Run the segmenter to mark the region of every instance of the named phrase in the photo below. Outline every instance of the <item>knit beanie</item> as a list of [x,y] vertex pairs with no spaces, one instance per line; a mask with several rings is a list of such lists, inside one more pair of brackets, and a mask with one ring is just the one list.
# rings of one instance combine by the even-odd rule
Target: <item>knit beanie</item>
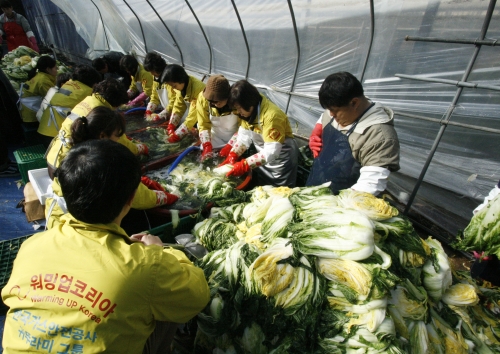
[[207,80],[206,86],[203,92],[205,98],[210,101],[222,101],[228,99],[230,91],[230,86],[228,80],[222,75],[218,74],[218,75],[209,76],[211,77]]

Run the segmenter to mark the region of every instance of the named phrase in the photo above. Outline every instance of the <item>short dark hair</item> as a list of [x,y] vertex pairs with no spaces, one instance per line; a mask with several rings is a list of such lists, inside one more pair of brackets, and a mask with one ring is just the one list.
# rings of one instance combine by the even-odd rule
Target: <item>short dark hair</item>
[[47,69],[54,68],[57,64],[56,60],[51,57],[47,55],[42,55],[44,56],[40,56],[35,67],[31,69],[28,73],[28,80],[29,80],[34,77],[37,73],[37,71],[40,72],[45,72],[46,74]]
[[75,69],[71,79],[81,82],[86,85],[92,88],[96,84],[102,80],[102,75],[95,69],[87,65],[78,65]]
[[171,64],[166,66],[162,73],[160,77],[160,81],[162,84],[167,82],[178,83],[187,83],[189,80],[189,75],[188,75],[183,67],[177,64]]
[[232,85],[229,96],[229,104],[233,109],[236,104],[246,111],[249,111],[251,107],[255,107],[259,104],[261,100],[261,96],[257,88],[246,80],[239,80]]
[[136,157],[125,146],[107,139],[91,140],[82,143],[71,149],[57,170],[55,175],[58,179],[70,214],[78,220],[89,224],[110,223],[118,216],[139,185],[141,173],[140,165]]
[[100,57],[101,58],[97,58],[92,61],[92,66],[95,70],[99,71],[104,70],[107,64],[106,60],[104,58]]
[[132,76],[135,76],[136,73],[138,68],[139,63],[135,57],[131,55],[125,55],[120,59],[119,64],[121,69],[128,73]]
[[87,116],[77,118],[72,124],[70,129],[71,131],[71,141],[72,145],[76,145],[88,140],[96,139],[100,138],[101,132],[109,138],[116,130],[119,136],[123,135],[125,131],[125,122],[123,117],[117,112],[105,106],[98,106],[91,110]]
[[6,0],[2,0],[1,2],[0,0],[0,8],[11,8],[13,7],[11,3],[10,2]]
[[167,65],[166,61],[158,54],[153,52],[151,52],[146,55],[143,65],[145,70],[149,72],[154,71],[161,74],[164,70]]
[[98,93],[102,97],[113,107],[117,107],[128,102],[128,97],[126,88],[120,82],[115,79],[111,78],[107,78],[94,86],[93,93]]
[[338,72],[328,76],[323,82],[319,91],[319,99],[321,106],[325,109],[333,107],[343,107],[349,105],[353,98],[364,96],[364,90],[359,80],[349,72]]
[[56,75],[56,86],[60,88],[68,81],[71,79],[72,74],[70,73],[61,73]]

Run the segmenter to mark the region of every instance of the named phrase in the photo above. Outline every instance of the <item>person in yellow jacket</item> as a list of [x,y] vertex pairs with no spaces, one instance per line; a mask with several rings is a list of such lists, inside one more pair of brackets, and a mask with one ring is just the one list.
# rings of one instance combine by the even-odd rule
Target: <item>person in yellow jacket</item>
[[[252,169],[258,174],[259,184],[266,185],[295,187],[298,162],[298,147],[293,135],[287,115],[272,102],[258,92],[256,87],[245,80],[241,80],[232,85],[229,97],[230,104],[237,112],[242,121],[238,131],[237,140],[234,144],[226,159],[221,165],[232,164],[232,170],[228,172],[227,176],[240,176]],[[241,161],[238,161],[241,156],[252,144],[256,147],[257,153]]]
[[[149,121],[156,121],[169,119],[172,111],[176,96],[173,88],[166,83],[160,84],[159,79],[167,65],[166,61],[158,54],[153,52],[151,52],[146,55],[144,62],[144,69],[152,74],[154,79],[151,96],[145,114],[145,119]],[[164,109],[158,114],[154,113],[160,106]]]
[[[182,66],[175,64],[171,64],[166,67],[161,76],[160,82],[169,85],[174,89],[176,96],[170,119],[168,124],[167,131],[169,135],[168,142],[173,143],[180,141],[198,122],[196,105],[198,97],[205,87],[204,83],[196,78],[188,75]],[[179,124],[187,108],[190,109],[183,123],[179,127]]]
[[128,91],[127,92],[130,100],[126,105],[130,107],[139,106],[143,104],[152,94],[153,78],[152,74],[144,69],[142,65],[138,63],[137,59],[131,55],[124,55],[120,60],[120,68],[129,74],[132,80]]
[[[70,133],[62,144],[53,144],[49,150],[48,157],[49,174],[54,180],[51,187],[53,192],[49,192],[50,197],[47,198],[45,212],[47,228],[51,228],[59,222],[61,216],[67,212],[55,172],[55,171],[66,157],[71,149],[85,141],[101,139],[109,139],[116,142],[120,142],[125,130],[125,123],[120,114],[104,106],[97,106],[86,115],[76,118],[70,126]],[[139,185],[132,206],[135,209],[147,209],[166,204],[171,204],[177,201],[178,197],[163,190],[152,190],[147,187],[155,188],[157,185],[152,185],[148,178],[143,176],[144,182]]]
[[[71,125],[76,118],[89,114],[92,109],[98,106],[103,106],[114,109],[128,100],[125,89],[122,84],[115,79],[108,78],[95,85],[91,96],[88,96],[75,106],[62,124],[58,135],[52,145],[60,145],[62,141],[70,135],[70,129]],[[134,155],[148,154],[149,150],[146,144],[136,144],[129,140],[126,135],[122,135],[119,140],[119,142],[129,148]],[[50,151],[47,160],[50,165],[57,156],[50,156]]]
[[31,125],[38,125],[38,121],[36,117],[36,113],[40,107],[42,101],[49,89],[55,85],[57,72],[57,63],[51,56],[41,56],[38,61],[36,67],[31,70],[28,74],[28,81],[22,85],[20,92],[20,112],[23,122],[28,123]]
[[[101,76],[96,70],[89,66],[83,65],[77,66],[71,77],[71,79],[61,86],[48,102],[42,102],[42,112],[38,133],[45,137],[54,138],[58,133],[60,128],[68,113],[80,102],[86,97],[91,95],[94,85],[101,81]],[[48,98],[46,97],[44,101]]]
[[31,352],[131,353],[168,353],[178,323],[185,323],[199,313],[210,300],[209,288],[202,269],[197,267],[180,251],[164,246],[157,236],[143,234],[128,236],[120,225],[130,207],[141,176],[139,162],[125,147],[110,140],[92,140],[78,145],[68,155],[59,168],[57,174],[69,211],[56,228],[34,235],[24,242],[19,251],[9,280],[2,290],[2,300],[9,308],[5,321],[3,343],[4,353]]
[[207,81],[205,89],[199,94],[196,106],[198,118],[198,127],[200,140],[203,148],[202,160],[211,155],[213,148],[225,148],[230,150],[236,139],[237,132],[240,125],[240,120],[235,111],[228,104],[229,100],[230,86],[229,81],[222,75],[212,75]]

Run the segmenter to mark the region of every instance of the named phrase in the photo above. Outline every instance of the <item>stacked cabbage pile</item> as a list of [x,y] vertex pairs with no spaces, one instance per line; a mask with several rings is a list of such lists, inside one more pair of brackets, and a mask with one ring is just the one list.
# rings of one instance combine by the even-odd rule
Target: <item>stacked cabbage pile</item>
[[[0,67],[5,74],[16,91],[19,89],[21,83],[27,81],[28,77],[28,72],[35,67],[40,56],[37,52],[30,48],[25,46],[19,46],[19,47],[10,52],[3,57],[0,63]],[[69,72],[68,68],[58,61],[57,60],[58,69],[58,73]]]
[[344,189],[339,196],[332,196],[327,185],[291,189],[287,188],[260,187],[248,192],[249,202],[213,209],[211,217],[195,225],[194,232],[198,240],[210,251],[198,264],[204,271],[211,290],[212,301],[197,318],[198,327],[195,352],[200,353],[493,353],[500,351],[498,314],[500,294],[496,289],[481,288],[466,275],[452,272],[448,259],[440,243],[430,237],[424,241],[415,232],[410,222],[399,216],[397,210],[384,201],[365,193]]

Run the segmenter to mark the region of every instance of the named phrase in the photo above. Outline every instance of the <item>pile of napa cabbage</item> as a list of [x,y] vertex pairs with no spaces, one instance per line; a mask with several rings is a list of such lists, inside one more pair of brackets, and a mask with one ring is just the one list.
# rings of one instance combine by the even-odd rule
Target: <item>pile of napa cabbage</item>
[[[8,78],[11,84],[16,91],[20,89],[20,84],[28,80],[28,72],[32,70],[37,64],[37,62],[40,57],[39,53],[28,47],[24,46],[20,46],[4,56],[0,62],[0,68]],[[60,62],[57,60],[58,73],[69,72],[71,71]]]
[[195,343],[195,353],[447,353],[492,353],[500,351],[498,314],[500,294],[496,289],[478,286],[468,275],[453,271],[440,243],[432,238],[421,240],[407,219],[398,215],[398,211],[383,200],[366,193],[343,189],[338,196],[331,195],[327,184],[318,187],[290,188],[258,187],[247,193],[247,201],[226,207],[212,208],[211,217],[195,225],[194,235],[210,252],[197,263],[203,269],[211,290],[211,301],[196,319],[198,327]]

